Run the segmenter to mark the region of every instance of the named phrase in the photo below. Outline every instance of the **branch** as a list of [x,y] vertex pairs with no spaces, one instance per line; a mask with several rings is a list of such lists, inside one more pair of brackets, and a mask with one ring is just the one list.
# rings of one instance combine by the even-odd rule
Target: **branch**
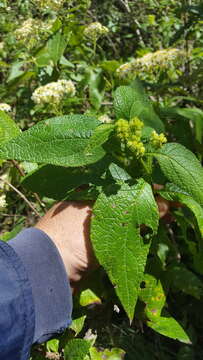
[[5,180],[1,178],[0,178],[2,182],[4,182],[6,184],[16,192],[29,206],[35,214],[39,217],[40,217],[40,215],[33,205],[30,202],[25,196],[25,195],[20,192],[17,188],[6,180]]

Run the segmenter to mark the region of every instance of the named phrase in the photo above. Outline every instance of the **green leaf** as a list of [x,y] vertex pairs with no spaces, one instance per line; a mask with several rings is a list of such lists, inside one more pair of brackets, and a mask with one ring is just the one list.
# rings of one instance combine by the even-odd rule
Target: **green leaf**
[[131,176],[122,168],[117,165],[118,164],[112,163],[111,165],[110,163],[109,170],[112,176],[115,180],[121,181],[125,181],[131,179]]
[[143,279],[143,288],[140,289],[139,294],[139,298],[146,304],[145,309],[145,313],[148,319],[152,321],[156,321],[158,317],[162,316],[161,315],[161,312],[166,301],[166,297],[161,284],[160,280],[157,280],[154,276],[147,274],[146,273]]
[[60,28],[47,42],[45,46],[38,51],[35,56],[35,60],[38,66],[43,67],[51,64],[52,63],[56,66],[63,54],[67,45],[69,39],[68,35],[62,33]]
[[53,199],[61,200],[66,197],[69,191],[83,185],[91,183],[98,185],[103,185],[101,178],[105,171],[108,166],[109,161],[106,156],[105,158],[99,161],[94,164],[87,167],[75,168],[70,168],[59,166],[49,165],[41,166],[36,170],[30,173],[23,179],[22,184],[24,187],[33,192],[36,192],[42,196],[46,196]]
[[120,87],[116,89],[114,96],[114,107],[116,118],[119,119],[119,118],[130,119],[130,114],[131,108],[135,100],[135,96],[136,94],[133,88],[132,88],[128,86],[120,86]]
[[71,329],[74,331],[76,336],[80,333],[83,328],[85,322],[86,316],[87,315],[83,315],[79,317],[75,319],[74,319],[69,327]]
[[20,61],[16,61],[18,62],[14,62],[12,65],[9,76],[7,80],[7,82],[10,82],[15,80],[19,77],[23,75],[22,74],[25,72],[22,69],[22,68],[24,64],[24,62]]
[[117,348],[112,348],[111,350],[107,349],[100,351],[98,350],[94,347],[93,346],[90,350],[90,356],[91,360],[123,360],[125,355],[125,351],[121,349]]
[[164,108],[160,108],[160,112],[161,116],[168,118],[171,118],[177,120],[181,119],[181,117],[193,121],[195,126],[196,139],[201,143],[202,139],[203,123],[203,112],[201,109],[193,107],[194,108],[186,108],[170,107],[166,107]]
[[89,90],[90,103],[94,106],[94,108],[98,110],[101,106],[101,103],[103,99],[104,95],[105,87],[105,83],[102,74],[102,69],[98,68],[99,69],[88,68],[87,71],[87,75]]
[[165,304],[166,298],[161,282],[151,275],[145,274],[143,281],[143,288],[141,288],[139,294],[139,298],[145,303],[145,307],[144,311],[149,321],[147,321],[147,325],[159,333],[165,336],[187,343],[191,343],[189,338],[179,323],[173,318],[168,315],[168,317],[161,317],[162,310]]
[[178,290],[195,297],[195,298],[200,299],[200,298],[203,294],[203,284],[201,280],[191,271],[186,268],[182,265],[173,265],[167,269],[166,278],[167,276],[167,282],[169,282],[169,286],[170,286]]
[[69,341],[64,350],[64,359],[67,360],[84,360],[85,357],[88,353],[91,345],[90,342],[82,339],[73,339]]
[[20,217],[20,218],[15,225],[12,230],[13,231],[3,233],[1,236],[1,240],[6,242],[15,237],[25,226],[25,222],[26,218],[22,217]]
[[105,143],[108,139],[115,127],[115,125],[111,124],[102,124],[96,128],[93,134],[90,139],[87,149],[91,151],[93,149]]
[[86,306],[91,305],[97,303],[97,304],[101,304],[101,299],[90,289],[85,289],[87,290],[83,290],[80,295],[80,305],[82,306]]
[[67,35],[62,33],[60,29],[56,34],[53,35],[51,39],[48,40],[47,45],[47,49],[50,56],[55,66],[57,64],[64,52],[67,45],[69,39]]
[[1,144],[8,141],[13,138],[19,135],[20,131],[20,130],[13,120],[4,112],[2,111],[0,111],[0,144]]
[[119,120],[119,118],[130,119],[134,117],[139,117],[143,121],[145,125],[153,128],[159,132],[164,131],[164,126],[162,122],[158,116],[155,112],[151,103],[149,99],[145,93],[143,88],[137,87],[121,86],[115,91],[114,100],[114,107],[116,116]]
[[133,103],[130,114],[130,118],[137,117],[144,122],[145,126],[150,127],[151,127],[157,131],[158,132],[163,132],[164,130],[164,126],[162,122],[154,110],[153,106],[152,105],[149,101],[146,103],[144,103],[139,100],[137,100],[137,101]]
[[167,143],[159,150],[146,154],[150,156],[155,156],[158,161],[162,171],[168,180],[173,183],[179,186],[183,190],[187,192],[190,195],[199,203],[203,206],[203,170],[201,165],[193,153],[180,144],[174,143]]
[[188,336],[182,327],[174,318],[170,317],[160,317],[157,322],[152,322],[148,321],[147,324],[148,326],[157,332],[163,335],[173,339],[178,340],[184,343],[191,344],[191,342]]
[[14,159],[39,163],[44,163],[65,166],[73,166],[71,167],[81,166],[96,162],[106,154],[102,146],[102,141],[105,141],[107,135],[103,136],[99,133],[98,138],[95,134],[92,141],[90,136],[94,135],[94,131],[97,126],[101,124],[98,120],[93,117],[82,115],[71,115],[52,118],[41,122],[24,132],[20,135],[7,143],[0,148],[0,158],[5,159]]
[[57,339],[53,339],[49,340],[46,344],[46,348],[48,352],[53,352],[57,353],[59,349],[59,340]]
[[140,235],[140,226],[144,224],[150,228],[154,233],[157,230],[159,217],[156,203],[150,185],[140,178],[137,184],[131,187],[126,184],[120,186],[116,194],[102,193],[97,200],[93,210],[93,215],[91,230],[91,238],[96,255],[100,263],[106,270],[124,307],[130,319],[132,319],[134,314],[134,310],[137,299],[140,281],[145,267],[146,260],[150,245],[150,241],[143,239]]
[[187,194],[183,193],[182,191],[172,184],[169,184],[166,188],[165,190],[159,192],[161,196],[170,201],[176,201],[180,202],[189,208],[193,213],[197,221],[198,226],[201,234],[203,237],[203,209],[199,203],[195,201],[192,197]]

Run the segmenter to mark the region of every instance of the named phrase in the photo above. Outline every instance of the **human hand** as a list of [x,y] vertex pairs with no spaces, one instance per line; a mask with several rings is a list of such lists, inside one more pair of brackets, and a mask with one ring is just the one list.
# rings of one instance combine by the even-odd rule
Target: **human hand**
[[90,222],[92,210],[92,202],[68,202],[64,201],[56,204],[42,217],[36,225],[36,228],[43,230],[53,241],[58,249],[63,261],[68,275],[73,293],[77,289],[81,279],[88,274],[88,272],[98,267],[98,264],[93,252],[92,246],[90,240]]
[[[77,289],[81,279],[85,276],[92,270],[96,269],[99,265],[94,254],[90,239],[90,224],[92,212],[92,202],[70,202],[65,201],[55,204],[39,221],[35,227],[42,230],[50,237],[57,247],[65,266],[73,292]],[[168,202],[162,198],[158,196],[157,201],[160,217],[164,217],[169,209]]]

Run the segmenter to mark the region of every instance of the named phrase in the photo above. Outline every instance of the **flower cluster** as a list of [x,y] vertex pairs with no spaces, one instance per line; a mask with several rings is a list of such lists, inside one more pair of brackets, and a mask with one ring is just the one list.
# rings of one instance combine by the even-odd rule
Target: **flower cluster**
[[60,9],[63,5],[65,1],[66,0],[33,0],[33,3],[41,9],[44,10],[51,10],[56,11]]
[[17,40],[22,42],[26,44],[26,43],[30,44],[31,41],[35,40],[35,41],[39,40],[42,33],[47,32],[49,31],[52,25],[49,23],[44,22],[38,19],[29,18],[22,23],[22,26],[17,29],[16,28],[15,35]]
[[59,80],[56,82],[51,82],[44,86],[42,86],[36,89],[32,95],[32,100],[37,104],[45,104],[50,103],[58,105],[64,97],[66,95],[70,96],[74,96],[76,91],[73,82],[70,80]]
[[132,152],[138,157],[142,157],[145,153],[145,148],[141,140],[142,130],[144,124],[139,118],[135,117],[128,122],[127,120],[123,119],[119,119],[116,123],[116,131],[117,135],[121,140],[125,142],[128,149]]
[[3,111],[7,112],[11,112],[12,110],[10,105],[5,103],[0,103],[0,110]]
[[162,69],[166,69],[170,68],[171,65],[176,64],[182,61],[185,56],[185,55],[184,51],[174,48],[170,48],[172,49],[166,49],[157,51],[153,53],[148,53],[142,57],[140,58],[135,59],[128,63],[126,63],[120,66],[117,70],[117,72],[120,77],[124,77],[129,75],[130,73],[137,74],[141,72],[153,72]]
[[107,34],[109,32],[108,28],[104,26],[100,23],[99,22],[95,22],[90,24],[84,29],[84,35],[91,40],[95,41],[96,40],[100,37]]
[[163,144],[167,142],[167,139],[163,133],[159,134],[155,131],[154,130],[151,134],[150,141],[153,147],[154,146],[156,148],[160,148]]
[[100,121],[103,123],[111,123],[112,121],[112,120],[108,115],[104,114],[105,115],[101,115],[99,118],[99,122]]
[[5,208],[7,205],[6,200],[6,196],[7,195],[4,194],[0,195],[0,209]]
[[4,48],[4,42],[2,42],[4,41],[0,42],[0,50],[1,52]]

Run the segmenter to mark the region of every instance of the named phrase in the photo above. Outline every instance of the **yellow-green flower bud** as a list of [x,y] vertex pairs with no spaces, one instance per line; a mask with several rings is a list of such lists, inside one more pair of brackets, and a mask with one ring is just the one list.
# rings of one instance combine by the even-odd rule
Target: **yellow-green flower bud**
[[116,123],[116,132],[118,137],[123,140],[127,140],[129,136],[129,125],[128,121],[123,119],[119,119]]
[[137,131],[142,129],[144,125],[144,123],[137,117],[135,117],[131,119],[129,123],[130,127],[132,131]]
[[163,144],[167,142],[167,139],[163,133],[159,134],[155,131],[153,131],[151,135],[150,141],[153,146],[157,148],[160,148]]
[[142,142],[135,140],[129,140],[127,143],[127,145],[132,152],[135,153],[137,157],[142,157],[145,153],[145,148]]

